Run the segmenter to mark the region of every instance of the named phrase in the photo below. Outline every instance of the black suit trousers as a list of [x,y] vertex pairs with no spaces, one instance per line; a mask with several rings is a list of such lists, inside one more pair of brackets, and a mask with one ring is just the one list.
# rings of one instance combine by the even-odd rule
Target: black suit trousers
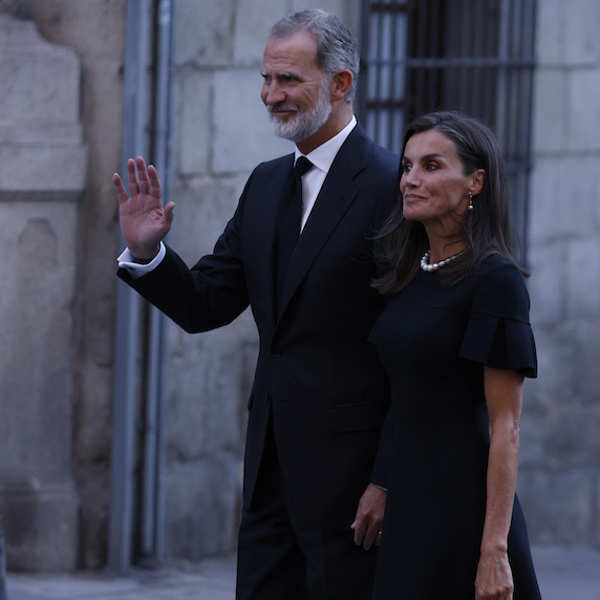
[[301,498],[293,498],[279,463],[271,418],[252,507],[244,507],[239,534],[236,600],[366,600],[371,598],[377,550],[374,546],[368,551],[354,545],[351,523],[333,524],[328,528],[326,523],[315,526],[307,514],[305,519],[299,504],[311,502],[311,489]]

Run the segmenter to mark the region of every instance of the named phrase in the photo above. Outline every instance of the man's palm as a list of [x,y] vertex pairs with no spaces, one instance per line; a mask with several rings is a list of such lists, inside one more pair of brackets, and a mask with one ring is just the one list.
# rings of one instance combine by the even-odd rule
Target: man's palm
[[138,156],[136,160],[129,159],[127,164],[129,189],[130,195],[127,194],[120,177],[116,172],[113,176],[113,181],[119,198],[120,222],[123,237],[131,253],[138,258],[147,259],[152,258],[158,251],[160,241],[169,232],[173,216],[174,202],[169,202],[163,209],[161,187],[156,170],[152,165],[148,167],[142,157]]

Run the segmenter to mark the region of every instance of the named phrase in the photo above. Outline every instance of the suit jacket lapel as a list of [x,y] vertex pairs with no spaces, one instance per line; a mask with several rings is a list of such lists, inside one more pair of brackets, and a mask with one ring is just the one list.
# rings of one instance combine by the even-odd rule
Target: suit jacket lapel
[[365,166],[368,138],[357,124],[338,152],[326,177],[310,215],[291,258],[282,295],[281,294],[279,315],[282,315],[301,282],[327,240],[351,205],[357,193],[354,179]]
[[255,229],[253,237],[256,241],[255,248],[256,252],[254,260],[262,267],[256,270],[264,276],[258,285],[265,291],[265,298],[268,305],[267,310],[275,324],[275,292],[274,288],[275,282],[275,239],[277,219],[281,203],[288,198],[292,190],[294,155],[290,154],[287,161],[287,168],[275,169],[269,183],[269,188],[264,190],[264,195],[260,200],[261,210],[253,221]]

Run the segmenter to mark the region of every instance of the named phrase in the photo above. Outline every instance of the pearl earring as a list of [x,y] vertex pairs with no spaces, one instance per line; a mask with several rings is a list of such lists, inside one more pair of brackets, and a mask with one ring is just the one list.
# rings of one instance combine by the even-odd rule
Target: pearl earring
[[472,211],[474,208],[472,197],[472,193],[470,192],[468,192],[469,203],[468,206],[468,210]]

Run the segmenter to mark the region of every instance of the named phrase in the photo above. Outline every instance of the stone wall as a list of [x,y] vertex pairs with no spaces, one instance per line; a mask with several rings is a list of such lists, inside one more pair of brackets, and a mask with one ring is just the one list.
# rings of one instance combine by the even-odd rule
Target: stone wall
[[40,32],[50,41],[73,49],[80,61],[81,117],[89,159],[89,167],[86,174],[86,193],[81,202],[77,235],[77,291],[74,304],[77,326],[75,365],[77,370],[76,391],[74,409],[75,421],[73,446],[75,470],[81,508],[81,532],[82,566],[99,569],[105,562],[110,488],[109,475],[111,440],[111,426],[115,293],[116,286],[114,258],[118,249],[118,230],[117,207],[110,175],[120,167],[123,48],[126,0],[30,0],[31,14]]
[[[235,208],[239,194],[252,169],[261,161],[292,151],[293,144],[275,137],[259,96],[262,54],[271,24],[289,11],[309,7],[310,3],[289,2],[284,0],[227,0],[217,3],[175,0],[176,129],[173,147],[176,173],[172,199],[177,203],[170,243],[190,265],[211,249]],[[242,456],[246,421],[246,403],[254,371],[257,349],[257,333],[248,310],[230,326],[217,331],[190,337],[171,323],[168,328],[169,350],[167,372],[168,415],[167,454],[167,553],[170,558],[198,559],[203,556],[231,550],[235,544],[241,497]],[[336,13],[356,30],[359,3],[329,0],[311,4]]]
[[595,0],[579,0],[569,3],[558,0],[538,0],[536,91],[534,109],[534,169],[532,179],[530,228],[531,293],[534,324],[540,361],[539,379],[527,385],[522,430],[521,466],[519,488],[527,513],[531,536],[536,543],[600,545],[600,362],[600,36],[600,4]]
[[76,339],[75,314],[78,211],[85,184],[86,154],[79,118],[80,63],[73,51],[44,42],[32,23],[0,14],[0,77],[3,101],[0,123],[0,250],[5,259],[0,262],[0,345],[3,354],[0,363],[0,438],[4,442],[0,467],[0,512],[3,516],[9,568],[18,569],[74,569],[77,559],[79,505],[74,483],[72,436],[76,387]]

